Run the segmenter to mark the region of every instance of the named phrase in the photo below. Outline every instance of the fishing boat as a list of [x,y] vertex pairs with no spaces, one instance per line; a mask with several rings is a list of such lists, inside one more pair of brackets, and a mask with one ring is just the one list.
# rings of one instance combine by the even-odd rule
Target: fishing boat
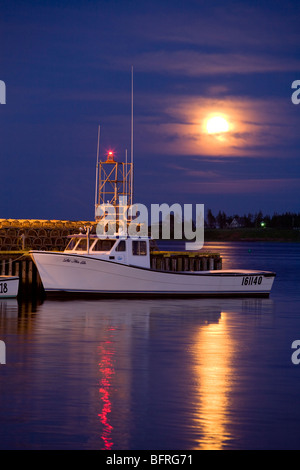
[[17,297],[19,288],[19,277],[15,276],[7,276],[1,275],[0,278],[0,298],[13,298]]
[[46,294],[75,294],[130,297],[135,296],[181,296],[218,296],[259,296],[268,297],[271,291],[275,276],[274,272],[255,270],[223,270],[189,271],[165,271],[152,268],[150,262],[151,252],[150,237],[133,238],[121,236],[99,238],[96,234],[92,235],[88,232],[72,236],[64,252],[31,251],[31,255],[38,269]]
[[[184,270],[168,270],[152,268],[151,259],[151,236],[129,236],[128,225],[133,220],[122,220],[121,228],[109,236],[102,232],[92,233],[88,226],[85,232],[72,236],[64,252],[31,251],[31,256],[38,269],[46,294],[51,295],[70,294],[110,296],[222,296],[269,296],[276,273],[266,271],[205,269],[200,271],[196,269]],[[125,163],[115,160],[114,151],[108,151],[106,161],[99,160],[100,125],[98,129],[95,204],[95,220],[102,224],[98,209],[103,208],[102,215],[106,212],[105,205],[115,208],[116,219],[120,222],[120,214],[124,214],[124,206],[132,207],[133,203],[133,98],[131,104],[131,157],[129,163],[126,156]]]

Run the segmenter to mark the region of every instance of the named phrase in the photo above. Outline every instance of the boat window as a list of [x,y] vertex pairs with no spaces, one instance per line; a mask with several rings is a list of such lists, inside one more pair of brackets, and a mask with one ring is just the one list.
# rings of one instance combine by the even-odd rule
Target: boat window
[[93,251],[102,252],[110,251],[115,243],[115,240],[103,240],[99,239],[96,243],[93,249]]
[[66,248],[64,249],[69,251],[73,250],[78,240],[76,238],[72,238],[69,242]]
[[122,252],[126,251],[126,244],[125,240],[121,240],[117,246],[116,249],[117,252]]
[[87,251],[87,240],[88,239],[84,238],[82,239],[81,239],[76,248],[76,251]]
[[135,255],[147,255],[147,245],[146,241],[133,241],[132,244],[132,254]]
[[[80,239],[77,237],[73,237],[69,242],[66,248],[64,249],[67,251],[72,251],[75,247],[75,251],[87,251],[87,238],[82,238]],[[93,243],[94,243],[94,239],[89,239],[89,247],[90,249]],[[76,244],[78,243],[78,245],[76,248]]]

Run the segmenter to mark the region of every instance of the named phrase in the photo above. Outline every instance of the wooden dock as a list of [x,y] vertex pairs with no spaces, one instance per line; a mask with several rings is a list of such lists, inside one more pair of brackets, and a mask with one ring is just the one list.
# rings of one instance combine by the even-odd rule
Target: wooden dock
[[153,269],[167,271],[195,271],[218,270],[222,269],[222,259],[218,253],[185,252],[169,251],[153,251],[151,254],[151,268]]

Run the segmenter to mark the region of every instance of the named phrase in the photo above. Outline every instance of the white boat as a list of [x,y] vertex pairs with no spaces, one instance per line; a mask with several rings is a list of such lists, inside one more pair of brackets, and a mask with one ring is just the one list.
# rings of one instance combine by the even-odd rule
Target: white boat
[[0,298],[13,298],[17,297],[19,288],[19,277],[15,276],[7,276],[1,275],[0,278]]
[[[258,296],[269,296],[275,277],[273,272],[245,270],[173,271],[158,270],[151,268],[150,237],[130,238],[126,229],[126,225],[130,219],[122,219],[123,234],[110,237],[91,235],[88,228],[86,235],[80,234],[72,237],[64,252],[31,251],[31,256],[37,266],[46,294],[90,294],[104,296]],[[120,215],[124,213],[123,209],[133,205],[133,68],[132,71],[131,132],[131,162],[127,162],[127,150],[125,163],[115,161],[113,151],[108,152],[106,161],[101,162],[99,158],[100,125],[98,129],[95,204],[95,220],[106,214],[106,205],[116,208],[116,220],[120,222]],[[121,197],[126,196],[126,202],[121,202]],[[104,226],[109,219],[104,217]],[[99,213],[97,209],[102,207],[103,211]]]
[[198,271],[162,271],[151,268],[150,257],[150,239],[145,237],[137,238],[112,237],[106,238],[100,238],[95,235],[86,235],[80,234],[72,237],[64,252],[30,251],[31,255],[38,269],[46,294],[87,294],[105,296],[196,296],[269,296],[276,275],[272,272],[255,270],[220,270]]

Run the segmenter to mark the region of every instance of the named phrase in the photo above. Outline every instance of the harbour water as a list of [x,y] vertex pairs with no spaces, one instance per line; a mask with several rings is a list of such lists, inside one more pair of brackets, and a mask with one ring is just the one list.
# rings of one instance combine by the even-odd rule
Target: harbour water
[[0,339],[6,344],[6,364],[0,365],[0,449],[173,450],[234,449],[300,449],[300,366],[292,362],[292,343],[300,338],[300,243],[239,243],[208,243],[205,248],[222,253],[224,268],[252,268],[276,271],[277,275],[270,299],[112,300],[41,301],[34,299],[19,303],[15,300],[0,301]]

